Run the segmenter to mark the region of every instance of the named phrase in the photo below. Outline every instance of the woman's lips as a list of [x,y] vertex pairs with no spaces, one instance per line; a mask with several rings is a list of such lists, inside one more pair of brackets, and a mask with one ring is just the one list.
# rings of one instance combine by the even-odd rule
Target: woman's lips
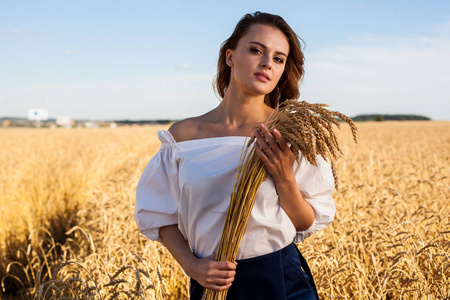
[[258,72],[254,74],[259,80],[263,82],[267,82],[270,81],[270,78],[266,73],[262,72]]

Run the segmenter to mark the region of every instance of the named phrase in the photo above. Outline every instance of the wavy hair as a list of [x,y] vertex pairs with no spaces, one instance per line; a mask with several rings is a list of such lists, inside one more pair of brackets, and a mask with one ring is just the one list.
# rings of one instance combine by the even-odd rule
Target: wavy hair
[[267,13],[263,13],[258,11],[252,14],[247,14],[239,21],[230,37],[222,43],[220,50],[216,76],[214,84],[215,91],[223,98],[230,82],[231,67],[226,64],[226,50],[235,50],[240,40],[249,30],[252,25],[259,24],[271,26],[280,30],[286,37],[289,43],[289,54],[286,63],[284,72],[275,88],[270,93],[265,96],[265,103],[271,107],[274,108],[288,99],[298,99],[300,95],[299,88],[299,82],[302,78],[304,74],[304,57],[300,43],[301,39],[286,22],[282,17]]

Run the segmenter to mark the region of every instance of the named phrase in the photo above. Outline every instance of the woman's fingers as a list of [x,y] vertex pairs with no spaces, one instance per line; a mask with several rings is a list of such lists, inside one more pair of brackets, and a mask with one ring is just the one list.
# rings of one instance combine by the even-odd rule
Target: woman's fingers
[[233,282],[234,280],[234,275],[230,277],[219,277],[222,275],[219,275],[215,276],[208,276],[206,280],[206,282],[207,282],[211,284],[222,285],[226,285]]
[[225,269],[216,269],[215,267],[211,267],[206,273],[207,276],[211,278],[220,279],[227,279],[232,278],[235,276],[236,272],[235,270]]
[[290,151],[290,147],[287,142],[278,130],[275,127],[272,132],[274,137],[278,142],[279,147],[284,151],[288,150],[289,149]]
[[202,275],[197,279],[195,278],[200,284],[206,288],[217,290],[224,290],[230,287],[232,282],[234,281],[234,277],[236,274],[236,267],[237,263],[234,263],[226,261],[216,261],[212,260],[215,256],[211,256],[203,259],[204,267],[200,267],[200,269],[203,269]]
[[285,180],[286,177],[290,177],[292,172],[292,168],[295,161],[295,156],[288,143],[277,129],[273,129],[271,133],[267,127],[262,124],[260,126],[260,131],[256,130],[255,131],[256,142],[254,144],[255,151],[260,158],[275,181],[280,180]]
[[205,287],[213,290],[220,291],[225,290],[230,288],[232,284],[230,283],[227,285],[219,285],[203,286]]
[[267,167],[270,162],[265,151],[263,151],[261,146],[260,146],[259,142],[255,142],[254,144],[254,148],[256,152],[262,161],[266,166]]
[[261,124],[260,127],[261,131],[265,138],[265,140],[258,131],[258,133],[261,139],[261,141],[263,141],[273,150],[271,151],[276,151],[279,147],[277,140],[269,130],[264,124]]
[[265,154],[268,154],[269,150],[270,152],[270,147],[268,143],[266,141],[261,135],[258,130],[255,130],[255,136],[257,140],[258,141],[254,144],[258,146],[258,148],[259,148],[263,150]]
[[272,154],[279,155],[277,151],[280,150],[286,152],[291,149],[288,143],[277,129],[275,128],[270,132],[267,127],[263,123],[260,126],[261,133],[259,130],[255,130],[255,136],[257,140],[257,145],[263,151],[266,156],[270,156]]
[[227,261],[218,261],[217,264],[217,268],[223,270],[235,270],[237,265],[237,263],[235,263]]

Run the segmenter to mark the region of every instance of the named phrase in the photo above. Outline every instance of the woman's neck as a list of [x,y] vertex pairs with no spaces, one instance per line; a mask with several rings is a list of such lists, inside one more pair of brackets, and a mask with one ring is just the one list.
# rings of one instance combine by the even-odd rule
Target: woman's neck
[[231,93],[231,91],[227,91],[222,101],[218,107],[212,111],[211,117],[213,117],[215,122],[223,124],[231,128],[236,128],[251,124],[260,123],[266,121],[273,109],[268,106],[264,103],[264,96],[258,96],[240,95],[236,93]]

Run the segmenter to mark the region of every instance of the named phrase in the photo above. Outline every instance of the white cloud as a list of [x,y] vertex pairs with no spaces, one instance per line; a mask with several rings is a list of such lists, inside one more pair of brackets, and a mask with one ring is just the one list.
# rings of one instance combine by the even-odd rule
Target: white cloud
[[79,50],[70,49],[66,49],[64,52],[64,54],[68,56],[77,55],[81,53]]
[[16,28],[15,27],[12,31],[13,34],[16,35],[21,35],[22,33],[22,31],[20,29]]
[[194,66],[191,65],[187,63],[185,63],[178,65],[176,68],[179,70],[186,71],[190,71],[195,69]]
[[305,81],[302,87],[302,99],[313,102],[325,102],[347,114],[351,115],[365,113],[412,113],[428,115],[433,118],[450,120],[450,55],[450,30],[445,31],[441,28],[438,35],[434,35],[411,38],[401,38],[378,36],[366,36],[352,39],[349,45],[330,48],[312,53],[307,53]]
[[10,30],[10,34],[14,36],[21,37],[30,37],[33,35],[27,32],[24,32],[24,31],[18,28],[14,28],[11,32]]

